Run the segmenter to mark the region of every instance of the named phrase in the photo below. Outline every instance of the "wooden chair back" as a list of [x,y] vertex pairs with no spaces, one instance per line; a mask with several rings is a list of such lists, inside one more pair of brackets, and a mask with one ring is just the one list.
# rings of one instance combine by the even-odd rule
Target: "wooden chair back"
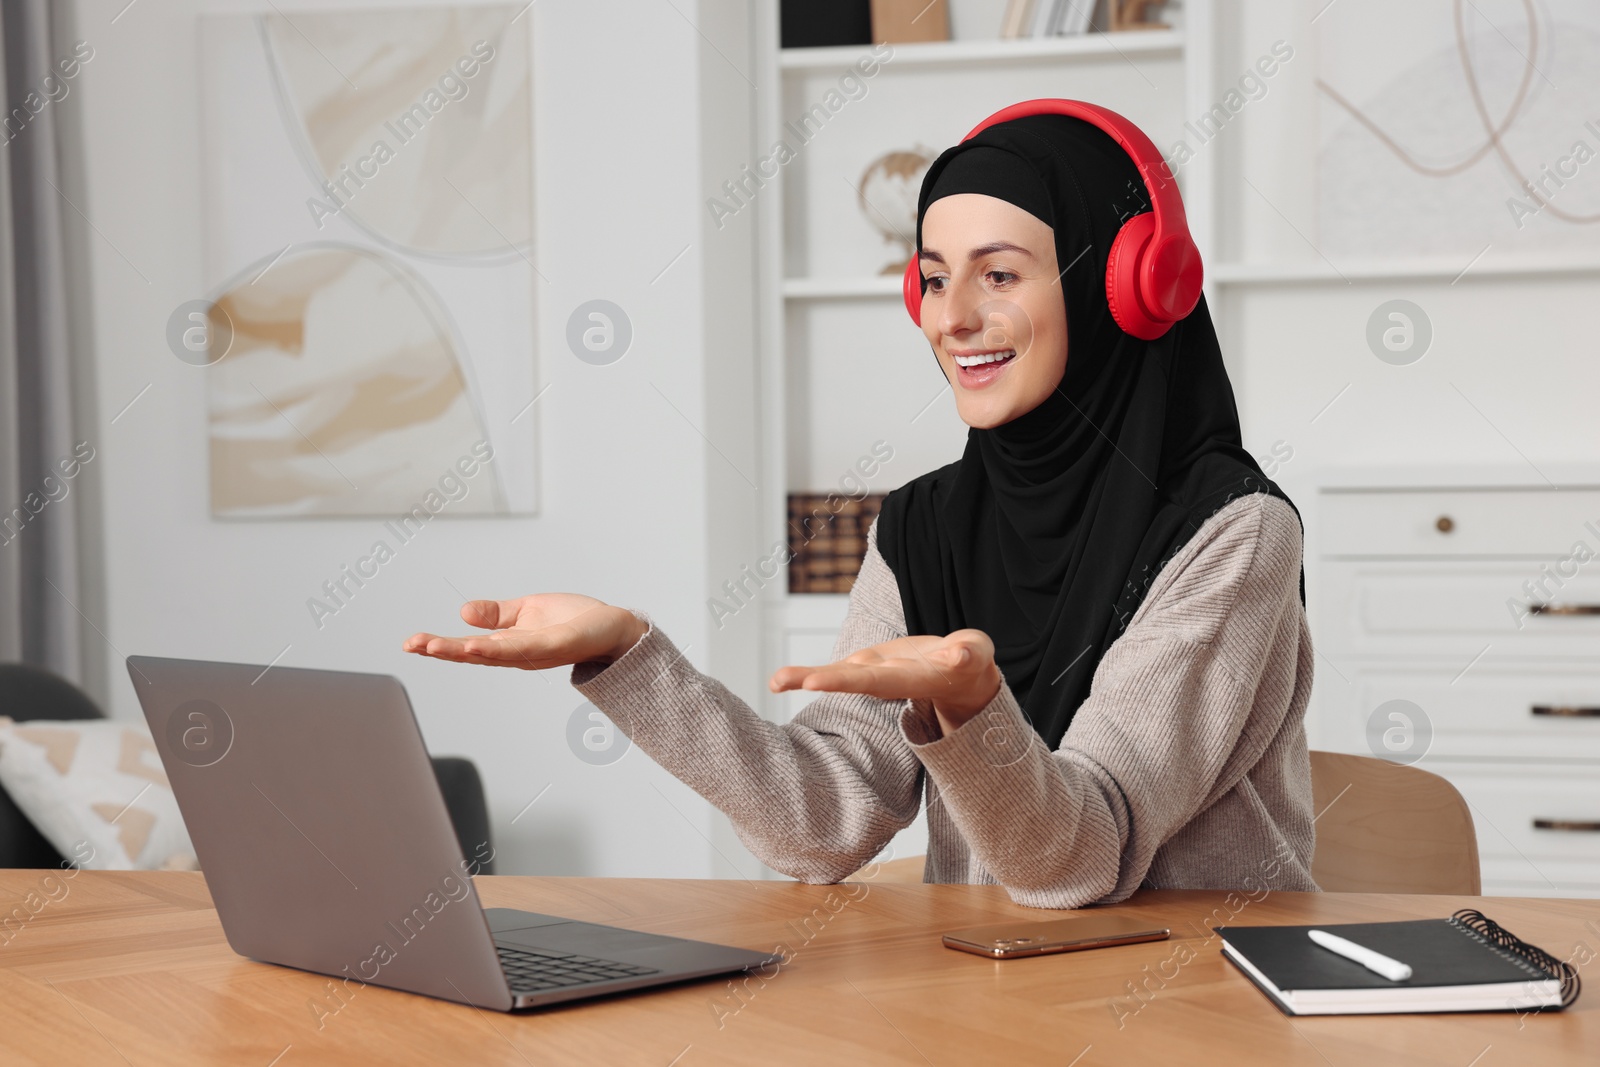
[[1313,876],[1323,891],[1480,895],[1481,879],[1476,836],[1470,809],[1458,791],[1447,780],[1425,771],[1378,758],[1314,750],[1310,753],[1314,803],[1317,814]]
[[[1470,809],[1457,790],[1446,779],[1419,769],[1376,758],[1323,751],[1310,752],[1316,828],[1316,847],[1312,868],[1313,877],[1324,891],[1481,895],[1481,878],[1476,838]],[[912,855],[865,868],[848,879],[892,883],[921,883],[925,857]]]

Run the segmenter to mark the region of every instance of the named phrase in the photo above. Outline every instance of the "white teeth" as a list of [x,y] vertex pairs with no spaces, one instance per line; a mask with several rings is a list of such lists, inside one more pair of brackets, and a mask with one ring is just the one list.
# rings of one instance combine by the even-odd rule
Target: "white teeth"
[[997,353],[953,357],[959,366],[965,368],[1001,361],[1015,356],[1015,350],[1005,350]]

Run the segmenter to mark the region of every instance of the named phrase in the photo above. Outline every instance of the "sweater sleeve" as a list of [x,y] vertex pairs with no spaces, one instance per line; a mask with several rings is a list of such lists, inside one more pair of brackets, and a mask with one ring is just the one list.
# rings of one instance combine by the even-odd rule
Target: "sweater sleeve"
[[1018,904],[1065,909],[1126,898],[1143,882],[1159,847],[1246,776],[1278,734],[1291,705],[1303,613],[1297,596],[1301,537],[1295,513],[1278,498],[1258,494],[1235,501],[1210,518],[1163,570],[1126,630],[1101,659],[1086,698],[1056,752],[1048,751],[1005,685],[987,708],[954,732],[942,736],[929,704],[911,701],[902,709],[901,728],[973,854]]
[[[772,868],[808,883],[836,882],[864,866],[919,813],[923,770],[902,737],[898,720],[904,703],[854,694],[824,693],[783,726],[768,722],[722,684],[694,668],[659,627],[653,624],[636,645],[611,664],[579,664],[572,669],[572,683],[646,754],[725,813],[750,851]],[[851,594],[847,617],[834,649],[834,659],[904,635],[898,591],[891,573],[869,536],[869,550]]]

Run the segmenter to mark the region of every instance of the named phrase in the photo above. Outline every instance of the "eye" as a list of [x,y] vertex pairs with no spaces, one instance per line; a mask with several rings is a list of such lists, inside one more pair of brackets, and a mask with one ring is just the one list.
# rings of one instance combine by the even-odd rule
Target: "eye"
[[985,273],[985,278],[989,280],[990,284],[998,288],[1002,288],[1018,280],[1018,274],[1001,270],[991,270]]
[[932,293],[943,293],[946,278],[942,275],[931,275],[924,277],[925,291]]

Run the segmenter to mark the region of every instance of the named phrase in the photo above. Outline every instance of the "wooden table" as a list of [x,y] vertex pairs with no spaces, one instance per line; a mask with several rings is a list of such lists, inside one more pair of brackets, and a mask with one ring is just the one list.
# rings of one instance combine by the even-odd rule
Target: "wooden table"
[[[999,887],[855,883],[827,888],[768,882],[496,877],[476,880],[484,902],[763,949],[784,943],[793,959],[770,979],[736,986],[722,979],[512,1017],[368,986],[331,1014],[312,1005],[325,995],[325,978],[237,958],[226,944],[200,874],[82,872],[28,921],[0,928],[0,1064],[299,1067],[306,1064],[634,1064],[681,1067],[709,1064],[925,1064],[1187,1065],[1196,1063],[1384,1067],[1413,1064],[1483,1067],[1600,1063],[1600,988],[1591,989],[1565,1013],[1287,1018],[1222,958],[1210,925],[1223,923],[1326,923],[1446,916],[1461,906],[1477,906],[1516,933],[1559,955],[1585,961],[1600,953],[1600,901],[1333,894],[1270,894],[1254,902],[1219,892],[1145,892],[1117,910],[1172,926],[1174,940],[1000,963],[942,948],[937,935],[947,929],[1008,919],[1041,920],[1057,914],[1014,906]],[[46,871],[0,870],[0,916],[39,889]],[[1600,986],[1591,963],[1582,976]]]

